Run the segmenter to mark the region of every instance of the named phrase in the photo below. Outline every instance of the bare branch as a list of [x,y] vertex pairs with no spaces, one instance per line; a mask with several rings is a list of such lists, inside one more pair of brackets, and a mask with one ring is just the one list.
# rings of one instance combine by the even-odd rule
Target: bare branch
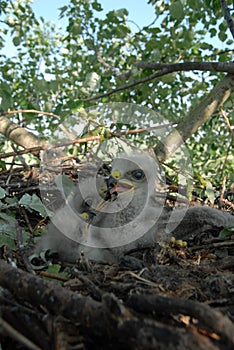
[[234,23],[231,16],[230,11],[227,5],[225,0],[220,0],[221,5],[223,13],[224,13],[224,17],[226,21],[231,33],[233,38],[234,38]]
[[155,79],[174,72],[179,71],[187,71],[196,70],[205,71],[222,72],[226,72],[234,75],[234,62],[227,63],[221,62],[188,62],[168,64],[163,64],[151,62],[136,62],[134,65],[138,68],[143,68],[160,70],[148,76],[125,85],[119,86],[119,87],[106,92],[95,96],[82,99],[83,102],[94,101],[111,95],[118,92],[123,91],[144,83],[151,81]]
[[161,70],[163,71],[158,72],[143,78],[135,81],[131,83],[123,85],[119,87],[106,92],[92,97],[82,99],[83,102],[85,102],[97,100],[111,95],[117,92],[123,91],[131,88],[146,82],[148,82],[155,79],[155,78],[163,76],[171,72],[166,69]]
[[[177,122],[171,122],[173,123],[169,123],[152,127],[138,129],[122,131],[123,132],[115,133],[109,132],[108,138],[115,137],[119,137],[129,135],[137,134],[145,132],[149,132],[153,130],[166,128],[170,126],[176,125],[180,124]],[[91,136],[83,138],[75,139],[60,143],[53,144],[50,148],[57,148],[72,145],[85,143],[95,141],[100,141],[102,138],[102,136],[97,135],[95,136]],[[2,154],[0,154],[0,159],[6,158],[14,156],[17,156],[29,153],[37,153],[41,150],[47,149],[48,145],[47,143],[42,143],[42,144],[35,147],[28,147],[27,149],[18,151],[16,152],[10,152]],[[1,117],[0,119],[0,134],[1,132]],[[18,127],[21,131],[21,129],[25,130],[23,128]],[[28,133],[31,135],[33,134]]]
[[174,311],[179,312],[185,315],[189,315],[199,320],[200,323],[203,324],[209,328],[215,330],[219,334],[221,334],[233,344],[234,340],[234,335],[230,333],[233,332],[234,328],[233,324],[227,316],[223,316],[221,312],[213,310],[207,305],[203,304],[190,300],[179,299],[171,298],[167,298],[156,295],[130,295],[128,300],[127,305],[131,307],[139,312],[144,312],[145,314],[162,313],[169,312],[173,314]]
[[0,133],[4,135],[6,137],[11,140],[18,145],[23,147],[24,148],[35,147],[39,146],[41,147],[45,146],[46,142],[42,140],[41,140],[36,136],[25,129],[19,126],[18,124],[14,123],[6,117],[2,116],[0,118]]
[[168,73],[180,71],[188,71],[197,70],[202,71],[223,72],[228,72],[226,73],[234,74],[234,63],[232,62],[184,62],[180,63],[164,64],[152,62],[136,62],[134,65],[138,68],[147,69],[158,70],[162,70],[166,69]]
[[50,112],[46,112],[38,110],[31,109],[27,110],[29,109],[24,110],[26,109],[22,110],[9,110],[6,112],[1,112],[0,116],[4,116],[9,115],[21,113],[28,113],[41,114],[54,117],[59,120],[61,119],[61,116],[55,114]]
[[225,121],[227,125],[227,127],[230,132],[232,136],[233,141],[234,139],[234,131],[231,126],[230,122],[227,116],[227,113],[221,108],[220,107],[220,112]]

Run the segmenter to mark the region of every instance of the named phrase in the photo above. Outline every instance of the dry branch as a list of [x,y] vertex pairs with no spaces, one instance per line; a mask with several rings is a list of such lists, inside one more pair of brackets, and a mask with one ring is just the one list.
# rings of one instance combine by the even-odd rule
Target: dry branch
[[167,73],[169,73],[181,71],[196,71],[194,70],[202,71],[221,72],[225,72],[230,74],[234,74],[234,63],[232,62],[188,62],[176,63],[166,64],[151,62],[136,62],[134,65],[138,68],[144,69],[161,70],[165,71],[166,69]]
[[[43,280],[37,276],[22,271],[4,262],[0,262],[0,285],[11,293],[18,302],[18,311],[13,317],[18,320],[18,325],[22,328],[22,319],[28,311],[25,320],[30,320],[30,311],[33,307],[38,315],[47,312],[47,319],[62,317],[73,324],[86,342],[93,348],[132,349],[145,349],[166,348],[178,350],[211,350],[220,349],[219,345],[224,346],[226,350],[232,350],[234,343],[234,327],[228,319],[220,313],[213,310],[208,306],[192,301],[167,299],[158,296],[132,295],[125,306],[123,302],[112,294],[104,293],[100,302],[70,291],[53,282]],[[182,313],[198,318],[200,322],[199,326],[204,326],[208,329],[206,334],[202,334],[197,326],[188,327],[179,321],[173,321],[172,314],[177,315]],[[2,305],[2,319],[9,323],[13,316],[6,305]],[[38,338],[31,327],[31,341],[38,345]],[[216,346],[208,332],[217,332],[218,336],[215,338]],[[25,303],[24,312],[20,312],[20,301]],[[162,317],[162,313],[168,316],[166,320]],[[42,348],[48,349],[50,345]],[[30,310],[26,308],[30,305]],[[45,319],[42,314],[41,319]]]
[[181,299],[177,299],[167,298],[155,295],[133,295],[129,297],[127,305],[142,313],[147,314],[156,314],[160,313],[165,315],[166,314],[179,314],[188,315],[198,320],[201,327],[204,326],[208,329],[216,332],[224,337],[229,343],[229,345],[234,344],[234,325],[227,316],[223,316],[219,311],[212,310],[208,305],[205,305],[195,301]]
[[18,124],[14,123],[6,117],[2,116],[0,118],[0,133],[2,134],[13,142],[20,146],[27,149],[27,148],[40,146],[41,147],[45,146],[46,142],[42,140],[41,140],[36,136],[25,129],[19,126]]
[[[2,133],[8,138],[12,141],[25,148],[24,150],[20,150],[16,152],[13,151],[2,154],[0,154],[0,159],[30,153],[37,153],[41,150],[48,148],[48,143],[36,137],[35,135],[20,127],[16,124],[12,122],[5,117],[0,117],[0,133]],[[119,137],[128,135],[139,134],[145,132],[149,132],[153,130],[166,128],[169,126],[178,125],[178,122],[176,122],[152,127],[124,131],[117,134],[109,131],[108,137]],[[102,138],[102,136],[92,136],[76,139],[68,140],[70,141],[50,145],[50,149],[57,148],[72,145],[80,144],[89,142],[94,141],[100,141]],[[41,111],[31,110],[18,110],[13,111],[9,111],[5,114],[26,113],[38,113],[55,116],[53,113],[49,113]],[[19,135],[22,131],[22,138],[18,138],[15,142],[15,134],[8,133],[5,131],[6,127],[5,128],[6,122],[8,130],[13,130],[17,127]],[[34,146],[30,147],[30,144],[34,144]],[[61,123],[58,127],[62,127]],[[28,147],[25,146],[28,145]]]

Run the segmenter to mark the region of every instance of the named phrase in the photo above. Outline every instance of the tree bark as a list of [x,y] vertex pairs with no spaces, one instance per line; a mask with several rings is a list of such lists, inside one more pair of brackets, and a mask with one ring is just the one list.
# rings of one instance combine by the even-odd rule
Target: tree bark
[[0,133],[2,134],[13,142],[20,146],[21,146],[26,149],[28,148],[37,147],[45,147],[46,143],[46,141],[41,140],[36,136],[25,129],[21,127],[17,124],[12,122],[9,118],[2,116],[0,116]]
[[[208,306],[191,300],[177,299],[139,294],[129,296],[128,300],[125,304],[114,295],[110,293],[103,294],[99,302],[89,297],[67,290],[58,284],[43,280],[41,278],[11,266],[5,262],[0,262],[0,286],[9,291],[16,300],[17,306],[17,313],[12,313],[12,299],[9,294],[9,303],[1,303],[1,316],[5,323],[11,324],[35,343],[46,349],[37,336],[38,330],[31,317],[37,315],[36,325],[39,326],[43,319],[47,319],[43,315],[46,311],[48,319],[56,319],[60,316],[74,325],[89,345],[88,348],[135,349],[156,349],[191,350],[217,350],[223,348],[227,350],[233,349],[234,341],[234,328],[230,320],[219,312],[213,310]],[[198,323],[194,323],[193,327],[188,327],[180,321],[173,321],[172,315],[182,315],[188,315],[197,319]],[[215,345],[209,336],[213,332],[218,333],[218,340]],[[28,323],[31,333],[26,335],[25,322],[32,321],[32,328]],[[48,335],[50,341],[56,336],[52,333]],[[207,329],[208,332],[201,333],[198,329]],[[56,348],[56,340],[53,348]],[[28,313],[25,319],[25,312]]]
[[188,116],[183,119],[179,124],[167,137],[162,145],[157,146],[154,150],[159,160],[163,162],[169,158],[183,143],[186,140],[194,134],[198,130],[201,125],[205,123],[216,110],[229,98],[231,94],[234,90],[234,75],[229,74],[223,78],[203,100],[190,112]]

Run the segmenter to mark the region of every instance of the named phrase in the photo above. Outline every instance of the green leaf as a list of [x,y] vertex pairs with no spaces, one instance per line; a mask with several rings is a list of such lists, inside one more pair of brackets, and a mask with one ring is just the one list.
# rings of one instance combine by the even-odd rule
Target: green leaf
[[0,247],[4,245],[9,245],[10,248],[14,250],[17,248],[15,241],[15,239],[7,234],[3,233],[1,233],[0,238]]
[[57,80],[53,80],[49,82],[49,89],[51,89],[55,94],[57,92],[59,83]]
[[57,175],[55,178],[55,182],[59,191],[64,195],[64,198],[67,198],[69,195],[74,189],[75,185],[73,181],[71,180],[66,176],[62,174],[63,175]]
[[19,36],[15,36],[12,41],[14,42],[12,43],[16,46],[19,46],[21,44],[21,40],[22,40]]
[[123,19],[127,19],[128,14],[129,14],[127,9],[123,8],[119,9],[115,11],[114,12],[116,16],[121,18]]
[[83,101],[79,100],[75,101],[69,101],[68,104],[69,109],[73,112],[75,112],[79,111],[79,109],[83,107]]
[[211,38],[215,36],[217,32],[216,28],[211,28],[209,31]]
[[42,79],[37,79],[34,84],[34,86],[38,92],[44,92],[47,88],[48,84],[47,86],[48,82],[47,84],[46,80]]
[[220,238],[224,238],[232,236],[234,233],[234,226],[230,226],[232,227],[224,228],[219,234],[219,236]]
[[15,197],[8,197],[10,198],[6,198],[5,201],[8,205],[9,206],[14,206],[18,205],[18,199]]
[[15,249],[15,245],[16,229],[17,222],[15,218],[7,214],[8,213],[1,212],[0,215],[0,245],[9,244],[9,246],[13,249]]
[[0,169],[2,170],[6,170],[6,165],[5,161],[1,160],[0,161]]
[[68,8],[68,6],[63,6],[58,9],[60,12],[59,18],[63,18],[65,13],[66,13],[66,12]]
[[47,217],[47,212],[44,205],[43,204],[38,196],[34,194],[32,196],[28,194],[26,194],[20,199],[19,204],[24,206],[29,210],[34,210],[40,213],[42,217]]
[[95,1],[91,4],[93,9],[99,12],[103,10],[102,6],[101,5],[101,4],[96,1]]
[[[67,274],[63,272],[60,272],[61,268],[61,265],[57,264],[51,264],[53,265],[49,265],[46,271],[47,272],[54,275],[63,277],[67,277]],[[43,277],[47,279],[48,278],[50,277]]]
[[169,9],[170,11],[171,16],[177,20],[182,20],[184,17],[184,11],[183,6],[181,2],[182,1],[175,1],[175,2],[171,4]]
[[227,34],[224,32],[220,31],[218,34],[219,39],[223,42],[227,39]]
[[7,1],[5,1],[1,0],[0,3],[0,14],[5,13],[6,13]]
[[0,187],[0,199],[4,198],[6,194],[5,190],[4,189]]
[[169,73],[171,74],[164,75],[161,79],[164,83],[169,84],[171,84],[174,80],[175,82],[176,77],[176,73]]
[[77,23],[75,23],[75,25],[74,23],[70,29],[70,32],[74,35],[78,35],[82,34],[82,27]]
[[61,113],[63,106],[62,104],[58,104],[53,112],[55,114],[59,116],[61,115]]
[[53,274],[58,275],[61,268],[61,265],[57,264],[52,264],[54,265],[50,265],[47,270],[47,272]]

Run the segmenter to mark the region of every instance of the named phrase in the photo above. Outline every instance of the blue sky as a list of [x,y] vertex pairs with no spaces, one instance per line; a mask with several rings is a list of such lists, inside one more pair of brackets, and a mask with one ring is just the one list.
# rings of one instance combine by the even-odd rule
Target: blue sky
[[[109,10],[124,8],[128,9],[129,13],[129,19],[137,23],[141,27],[150,23],[154,20],[155,16],[154,11],[154,6],[147,4],[147,0],[99,0],[99,2],[102,6],[104,10],[104,13],[111,11]],[[69,0],[57,0],[53,1],[49,0],[34,0],[32,7],[37,15],[42,16],[46,19],[54,22],[58,21],[59,12],[58,8],[63,6],[69,3]]]

